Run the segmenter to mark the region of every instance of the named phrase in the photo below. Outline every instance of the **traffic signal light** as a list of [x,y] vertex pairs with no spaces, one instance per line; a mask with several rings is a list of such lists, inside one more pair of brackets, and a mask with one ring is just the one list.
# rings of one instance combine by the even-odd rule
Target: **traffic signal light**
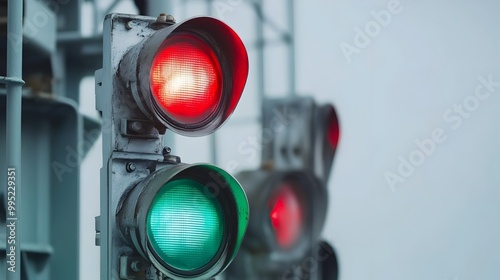
[[96,221],[96,241],[101,247],[101,279],[210,279],[224,270],[235,256],[247,228],[249,208],[246,196],[240,184],[227,172],[216,166],[208,164],[184,164],[168,147],[163,147],[163,136],[167,129],[188,136],[202,136],[211,133],[223,124],[233,112],[241,96],[248,73],[248,60],[246,50],[238,35],[225,24],[213,18],[199,17],[176,24],[171,16],[161,15],[157,18],[117,14],[106,16],[104,24],[104,54],[103,69],[96,71],[96,92],[97,106],[103,117],[103,167],[101,171],[101,214]]
[[272,99],[265,100],[263,107],[263,140],[262,159],[263,163],[272,163],[273,169],[284,170],[306,170],[313,173],[322,183],[328,180],[333,160],[340,136],[339,122],[333,105],[329,104],[317,105],[311,97],[294,97],[296,98]]
[[[262,169],[242,172],[236,176],[247,193],[252,214],[242,248],[227,273],[227,279],[325,279],[322,275],[332,276],[324,264],[328,260],[329,270],[336,261],[333,250],[319,239],[326,217],[328,200],[327,183],[340,134],[337,116],[332,104],[317,106],[312,98],[304,97],[265,100],[263,111],[263,132]],[[322,250],[321,258],[317,257],[315,266],[302,265],[302,261],[310,255],[315,255],[315,250]]]

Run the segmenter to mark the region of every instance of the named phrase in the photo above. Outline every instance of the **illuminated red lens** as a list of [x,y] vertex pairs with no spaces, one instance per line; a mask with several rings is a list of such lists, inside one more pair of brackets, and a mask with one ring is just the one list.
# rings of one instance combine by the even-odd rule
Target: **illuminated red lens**
[[328,141],[331,147],[335,149],[337,146],[339,139],[340,134],[338,121],[336,117],[333,115],[332,117],[331,115],[329,122],[327,135]]
[[166,40],[161,50],[156,55],[151,66],[151,90],[157,103],[164,111],[166,115],[176,122],[184,124],[195,124],[203,121],[217,110],[222,98],[222,70],[216,55],[210,46],[196,36],[188,34],[177,34]]
[[295,244],[302,231],[303,225],[303,219],[302,206],[299,198],[296,192],[287,184],[283,184],[278,190],[270,203],[270,216],[271,224],[274,230],[277,241],[280,246],[284,248],[288,248]]

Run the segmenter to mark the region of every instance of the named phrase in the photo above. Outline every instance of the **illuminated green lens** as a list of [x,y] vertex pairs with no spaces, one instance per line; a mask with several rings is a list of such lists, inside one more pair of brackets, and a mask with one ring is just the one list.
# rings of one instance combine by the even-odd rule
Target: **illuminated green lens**
[[221,245],[224,231],[224,216],[219,202],[214,198],[206,194],[204,186],[198,182],[190,179],[180,179],[169,182],[162,187],[154,199],[150,208],[147,221],[148,225],[147,230],[148,237],[153,248],[161,259],[167,264],[179,270],[189,271],[198,269],[209,263],[216,255]]

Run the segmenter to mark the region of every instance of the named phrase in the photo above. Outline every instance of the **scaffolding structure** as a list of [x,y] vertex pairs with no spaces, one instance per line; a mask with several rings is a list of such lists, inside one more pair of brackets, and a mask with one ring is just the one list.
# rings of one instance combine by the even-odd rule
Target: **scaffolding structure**
[[[0,61],[7,61],[0,66],[0,83],[7,87],[0,86],[0,108],[6,108],[5,126],[5,140],[1,138],[0,143],[5,145],[5,155],[0,149],[0,158],[5,157],[6,163],[0,163],[1,170],[16,168],[17,201],[23,196],[23,208],[15,208],[21,217],[15,234],[17,246],[15,252],[19,269],[14,273],[7,273],[7,280],[34,279],[79,279],[79,187],[80,175],[79,164],[99,135],[100,119],[79,112],[81,78],[93,75],[102,65],[102,36],[100,27],[106,14],[114,11],[125,0],[111,0],[104,8],[102,0],[55,1],[24,0],[0,0]],[[279,26],[267,12],[263,0],[183,0],[175,3],[177,9],[186,11],[189,2],[198,2],[205,6],[207,15],[214,15],[214,7],[222,2],[232,3],[237,2],[250,9],[255,22],[250,23],[256,30],[255,42],[246,42],[248,48],[255,51],[256,56],[251,59],[255,62],[256,74],[256,94],[260,105],[268,93],[267,85],[268,69],[265,53],[269,46],[279,44],[286,48],[287,58],[286,77],[287,95],[296,96],[295,71],[295,33],[294,0],[281,0],[286,10],[286,30]],[[174,1],[150,0],[146,13],[155,17],[159,11],[170,11]],[[7,210],[7,187],[1,187],[0,192],[0,226],[4,229],[9,217]],[[7,271],[3,257],[8,247],[7,233],[0,231],[0,275]],[[217,134],[210,136],[211,162],[217,164]],[[82,22],[92,24],[92,32],[86,36],[82,36]],[[264,37],[264,29],[272,30],[275,39],[271,40]],[[5,174],[0,176],[1,182],[6,182]],[[88,19],[89,6],[93,17]],[[166,141],[173,141],[173,137],[166,136]],[[23,90],[23,77],[27,81]],[[24,184],[21,194],[21,180]],[[21,174],[21,161],[24,169]]]

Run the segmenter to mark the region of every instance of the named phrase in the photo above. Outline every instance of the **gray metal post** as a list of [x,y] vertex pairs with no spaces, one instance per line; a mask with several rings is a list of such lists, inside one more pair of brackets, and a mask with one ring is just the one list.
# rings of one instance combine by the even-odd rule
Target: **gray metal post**
[[[257,39],[256,37],[257,45],[257,64],[258,80],[257,78],[258,83],[257,87],[259,99],[259,104],[263,104],[263,101],[266,95],[265,88],[265,65],[264,56],[265,58],[264,51],[265,46],[264,37],[264,18],[258,18],[256,22],[256,33]],[[262,0],[255,0],[255,4],[257,8],[257,13],[263,14],[263,4]]]
[[[5,193],[9,202],[14,201],[16,204],[8,204],[9,207],[6,212],[7,229],[6,242],[7,265],[6,280],[21,280],[21,242],[19,224],[18,220],[20,211],[21,175],[21,106],[22,102],[21,97],[23,83],[22,78],[22,21],[23,1],[13,0],[8,0],[8,7],[7,50],[7,75],[6,80],[7,84],[6,133],[6,141],[7,177],[7,182],[15,182],[7,184]],[[14,259],[13,263],[8,262]],[[14,252],[14,256],[12,258],[12,252]]]
[[289,0],[287,7],[288,19],[289,33],[288,31],[290,41],[288,42],[289,50],[289,65],[288,69],[289,73],[289,94],[292,96],[296,96],[296,82],[295,75],[296,77],[295,62],[295,25],[294,4],[294,0]]

